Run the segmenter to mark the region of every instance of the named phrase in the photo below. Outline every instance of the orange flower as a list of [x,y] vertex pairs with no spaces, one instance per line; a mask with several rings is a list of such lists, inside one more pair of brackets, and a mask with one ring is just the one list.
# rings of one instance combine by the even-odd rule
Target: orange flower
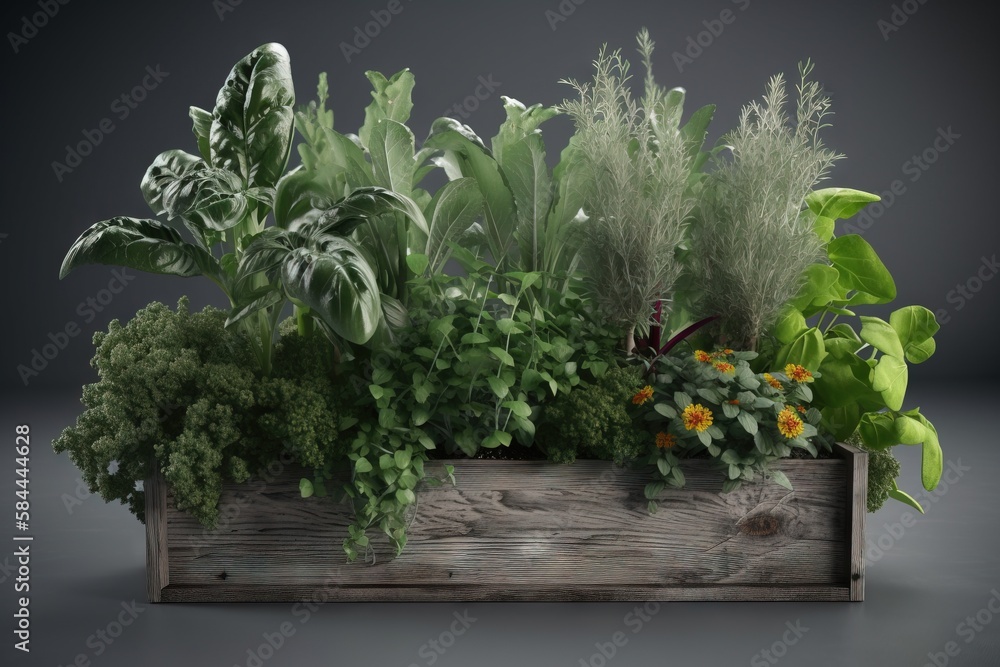
[[777,427],[781,434],[788,439],[792,439],[797,437],[803,433],[804,429],[804,423],[795,413],[791,406],[787,406],[778,414],[777,421]]
[[689,404],[684,410],[682,416],[684,425],[687,430],[694,430],[700,432],[707,430],[713,423],[713,416],[712,411],[700,404]]
[[786,375],[792,380],[798,383],[805,383],[813,381],[813,377],[810,371],[798,364],[787,364],[784,370]]
[[632,403],[636,405],[642,405],[652,398],[653,394],[653,387],[647,385],[633,396]]
[[655,441],[657,448],[670,449],[676,445],[676,437],[672,434],[668,434],[664,432],[659,432],[656,436]]
[[782,390],[783,388],[782,384],[775,378],[769,373],[764,373],[763,377],[768,384],[775,389]]
[[807,411],[805,407],[801,405],[797,406],[796,405],[796,409],[802,414],[805,414]]
[[704,362],[710,362],[714,359],[712,355],[702,350],[697,350],[694,354],[697,361]]
[[732,405],[739,405],[740,403],[741,402],[737,399],[733,399],[728,401],[728,403]]
[[717,362],[714,364],[714,368],[719,371],[726,374],[731,374],[735,372],[735,367],[733,364],[726,362]]

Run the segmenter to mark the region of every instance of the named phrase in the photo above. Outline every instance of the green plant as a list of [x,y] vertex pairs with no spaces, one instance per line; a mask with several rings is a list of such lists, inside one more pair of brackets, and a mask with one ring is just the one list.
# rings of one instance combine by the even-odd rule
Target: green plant
[[636,428],[629,406],[630,401],[642,385],[639,366],[618,367],[614,366],[606,374],[587,383],[582,383],[572,391],[559,393],[544,407],[543,418],[538,430],[537,441],[550,460],[559,463],[571,463],[578,457],[610,460],[619,465],[626,465],[647,452],[648,434]]
[[[292,140],[294,93],[287,51],[279,44],[264,44],[234,65],[211,113],[193,106],[190,112],[201,158],[176,149],[160,154],[149,167],[141,183],[142,194],[155,214],[182,221],[194,242],[187,242],[174,228],[155,220],[117,217],[94,224],[72,245],[60,269],[61,279],[76,267],[87,264],[117,264],[143,271],[187,277],[203,275],[221,287],[233,306],[246,302],[260,284],[253,282],[237,290],[235,269],[251,238],[262,230],[274,199],[274,189],[286,166]],[[270,370],[273,334],[280,314],[280,303],[270,302],[241,323],[251,342],[259,364],[266,373]]]
[[[507,447],[517,438],[524,445],[533,443],[542,402],[580,385],[582,377],[595,378],[606,373],[614,338],[587,316],[586,306],[578,297],[567,295],[552,309],[543,308],[531,289],[542,277],[535,273],[498,274],[493,267],[457,246],[451,250],[466,270],[465,277],[427,272],[428,261],[425,255],[409,255],[409,260],[418,277],[410,280],[410,326],[401,332],[397,344],[368,351],[344,362],[343,374],[355,378],[356,410],[360,423],[348,457],[352,467],[347,493],[354,499],[357,518],[344,547],[352,560],[369,545],[367,529],[376,527],[384,532],[398,551],[406,544],[406,509],[416,501],[415,487],[424,477],[428,451],[439,449],[472,457],[481,448]],[[333,476],[326,471],[316,471],[324,487]]]
[[[872,247],[858,234],[834,236],[835,220],[850,218],[878,197],[874,195],[844,188],[831,188],[812,192],[806,199],[809,207],[804,215],[823,244],[825,259],[807,268],[805,284],[784,310],[772,332],[779,346],[769,361],[773,369],[792,362],[820,370],[823,377],[816,382],[816,406],[822,411],[824,427],[838,439],[845,439],[858,432],[867,449],[882,450],[900,444],[922,446],[921,482],[927,491],[935,488],[942,474],[943,457],[935,427],[918,409],[903,410],[908,379],[908,365],[925,362],[935,351],[934,335],[940,327],[931,311],[915,304],[894,310],[888,320],[854,313],[857,308],[890,302],[896,297],[896,287],[891,275]],[[892,497],[920,509],[919,503],[896,488]],[[857,329],[845,317],[861,324]]]
[[590,219],[582,227],[585,241],[584,258],[593,296],[608,319],[625,332],[625,353],[635,350],[635,330],[644,335],[649,329],[655,301],[668,303],[682,268],[678,251],[685,238],[685,228],[696,202],[692,185],[707,155],[700,151],[715,108],[709,105],[696,112],[685,126],[679,125],[683,110],[684,90],[666,90],[654,83],[651,61],[653,43],[644,29],[638,36],[639,47],[647,72],[644,95],[640,103],[631,97],[629,63],[618,51],[608,52],[605,46],[595,63],[593,82],[564,81],[577,91],[577,99],[564,101],[562,108],[573,118],[576,128],[574,139],[575,152],[591,177],[583,208]]
[[824,147],[818,133],[826,126],[829,104],[818,83],[806,81],[813,67],[808,61],[799,67],[801,76],[794,125],[786,114],[786,87],[781,74],[772,78],[762,102],[753,102],[744,108],[737,128],[723,139],[731,148],[732,160],[718,159],[704,189],[697,222],[693,227],[692,254],[695,278],[700,283],[703,308],[707,314],[718,314],[721,342],[740,349],[756,350],[759,339],[773,324],[786,304],[801,288],[804,271],[820,257],[821,245],[809,219],[802,215],[804,200],[839,156]]
[[900,471],[900,464],[893,455],[890,449],[867,449],[858,434],[854,434],[847,440],[848,444],[864,449],[868,452],[867,485],[867,512],[873,513],[880,509],[888,498],[897,497],[901,493],[895,483]]
[[830,450],[830,442],[816,429],[822,417],[817,409],[807,407],[813,396],[810,385],[818,376],[801,367],[789,367],[786,372],[755,374],[748,363],[758,355],[754,352],[725,349],[712,353],[698,350],[693,353],[667,355],[658,359],[652,384],[639,391],[632,400],[637,405],[652,404],[641,410],[642,417],[656,437],[647,436],[649,463],[655,466],[657,479],[644,489],[652,512],[656,509],[655,499],[666,486],[683,487],[685,480],[678,459],[704,453],[716,460],[725,475],[724,492],[732,491],[760,476],[791,489],[790,483],[782,472],[768,469],[769,462],[792,455],[793,449],[800,449],[815,457],[821,448]]
[[218,501],[223,481],[242,482],[285,452],[303,464],[321,466],[344,455],[345,441],[339,436],[346,419],[330,363],[324,365],[320,339],[306,339],[295,334],[283,337],[276,347],[274,375],[262,378],[256,369],[249,340],[243,332],[225,328],[226,312],[210,307],[197,314],[189,314],[187,298],[180,299],[176,312],[159,303],[150,304],[125,325],[114,319],[106,332],[95,333],[96,353],[92,363],[99,373],[99,382],[84,387],[83,402],[86,408],[74,426],[67,429],[52,443],[56,452],[68,452],[91,490],[109,501],[119,500],[141,519],[144,515],[144,496],[136,484],[150,477],[156,466],[170,485],[178,508],[189,512],[206,526],[214,526],[218,517]]

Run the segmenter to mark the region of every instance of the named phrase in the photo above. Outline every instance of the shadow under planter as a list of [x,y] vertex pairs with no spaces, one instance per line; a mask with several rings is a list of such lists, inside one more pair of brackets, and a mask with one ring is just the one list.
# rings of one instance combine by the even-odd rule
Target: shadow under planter
[[649,472],[616,468],[608,462],[580,461],[567,466],[535,461],[460,460],[429,462],[428,475],[440,475],[443,463],[455,464],[458,484],[421,489],[405,549],[399,557],[378,554],[374,563],[346,563],[341,546],[353,517],[350,506],[324,498],[300,498],[299,481],[305,471],[290,469],[266,483],[225,484],[220,503],[224,518],[217,530],[205,530],[193,517],[174,508],[171,492],[159,475],[146,483],[147,583],[150,602],[444,601],[849,600],[864,599],[864,525],[866,513],[867,453],[839,443],[831,459],[785,459],[773,465],[790,479],[794,492],[773,483],[749,485],[733,493],[722,493],[720,473],[706,460],[684,461],[685,489],[662,492],[657,513],[649,514],[643,492]]

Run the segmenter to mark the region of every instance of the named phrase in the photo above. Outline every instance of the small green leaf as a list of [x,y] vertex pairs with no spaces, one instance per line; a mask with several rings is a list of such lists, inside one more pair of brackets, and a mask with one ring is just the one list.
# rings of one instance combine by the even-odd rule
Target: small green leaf
[[314,495],[314,487],[312,482],[309,479],[303,478],[300,481],[299,487],[300,493],[302,498],[308,498]]
[[429,260],[427,256],[423,254],[410,254],[406,256],[406,263],[410,270],[416,275],[423,275],[429,264]]
[[507,351],[500,347],[492,346],[488,350],[503,364],[514,367],[514,359]]
[[904,358],[904,350],[897,331],[887,322],[877,317],[861,316],[862,328],[859,336],[874,348],[886,354],[902,359]]
[[355,463],[355,471],[358,473],[365,473],[369,472],[373,470],[373,465],[365,458],[363,457],[358,459]]
[[898,488],[895,480],[893,480],[893,488],[888,493],[889,497],[912,507],[923,514],[924,510],[918,501],[917,501],[908,494]]
[[875,391],[879,392],[887,407],[892,410],[900,410],[904,401],[908,380],[908,368],[904,359],[886,354],[879,358],[872,377],[872,387]]
[[828,256],[840,274],[839,282],[841,286],[849,290],[856,290],[875,297],[884,303],[896,298],[896,287],[891,275],[868,242],[859,235],[851,234],[839,237],[830,242],[827,248]]
[[401,470],[406,468],[409,466],[411,459],[411,455],[409,451],[403,450],[396,450],[394,453],[394,460],[395,466]]
[[489,342],[490,338],[482,333],[472,332],[462,336],[461,340],[462,344],[469,345],[475,345]]
[[491,389],[496,396],[501,399],[505,398],[509,393],[509,385],[500,378],[492,375],[486,377]]
[[749,435],[755,435],[758,431],[758,424],[755,418],[750,414],[744,411],[740,411],[737,418],[740,424]]
[[779,470],[770,470],[770,476],[771,480],[783,487],[791,491],[793,488],[791,482],[783,472]]
[[532,410],[530,406],[524,401],[507,401],[502,404],[502,407],[509,409],[516,415],[523,418],[527,418],[531,416]]

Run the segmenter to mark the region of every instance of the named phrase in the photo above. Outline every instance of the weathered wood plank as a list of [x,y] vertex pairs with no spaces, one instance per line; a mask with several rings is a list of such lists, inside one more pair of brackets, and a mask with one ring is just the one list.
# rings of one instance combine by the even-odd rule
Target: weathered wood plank
[[864,601],[864,576],[865,565],[864,544],[867,508],[867,483],[868,453],[852,446],[844,444],[840,450],[850,467],[851,501],[852,515],[850,524],[851,530],[850,540],[851,550],[850,565],[851,601]]
[[747,585],[667,587],[578,586],[533,588],[523,587],[442,586],[422,587],[367,587],[345,586],[339,588],[302,585],[279,585],[254,587],[252,599],[244,591],[226,586],[180,586],[172,584],[163,590],[162,602],[324,602],[333,601],[356,602],[376,601],[393,602],[446,602],[525,601],[604,602],[629,601],[849,601],[849,588],[833,586],[753,586]]
[[[220,508],[223,518],[217,531],[205,531],[191,516],[174,510],[168,489],[165,531],[169,538],[169,585],[163,588],[162,600],[296,600],[306,592],[329,588],[331,599],[357,600],[504,599],[574,600],[579,599],[850,599],[854,587],[851,543],[857,537],[851,501],[857,499],[855,473],[864,462],[845,449],[843,459],[782,461],[778,466],[793,481],[794,493],[775,485],[758,485],[723,495],[719,473],[705,461],[685,461],[686,489],[664,492],[657,515],[649,515],[642,492],[648,472],[616,469],[606,462],[580,461],[570,466],[524,461],[455,461],[459,485],[423,488],[403,555],[393,559],[381,548],[373,564],[344,562],[340,547],[351,519],[348,506],[325,499],[300,499],[298,491],[299,470],[289,469],[264,484],[226,486]],[[433,475],[444,461],[427,466]]]
[[161,590],[169,584],[167,525],[167,497],[166,486],[161,475],[155,475],[144,483],[145,501],[147,592],[150,602],[161,602]]

